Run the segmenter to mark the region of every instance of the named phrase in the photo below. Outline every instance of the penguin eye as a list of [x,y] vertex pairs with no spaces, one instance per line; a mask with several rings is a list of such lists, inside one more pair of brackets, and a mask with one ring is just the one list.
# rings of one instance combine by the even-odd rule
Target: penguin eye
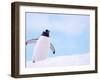
[[50,31],[46,29],[46,30],[44,31],[49,33]]

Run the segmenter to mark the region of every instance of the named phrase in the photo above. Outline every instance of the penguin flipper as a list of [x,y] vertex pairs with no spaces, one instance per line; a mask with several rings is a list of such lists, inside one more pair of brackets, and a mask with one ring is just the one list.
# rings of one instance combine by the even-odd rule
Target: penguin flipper
[[50,48],[52,51],[54,55],[55,53],[55,49],[52,43],[50,43]]
[[27,44],[36,43],[38,39],[38,38],[34,38],[34,39],[29,40],[25,42],[26,46]]

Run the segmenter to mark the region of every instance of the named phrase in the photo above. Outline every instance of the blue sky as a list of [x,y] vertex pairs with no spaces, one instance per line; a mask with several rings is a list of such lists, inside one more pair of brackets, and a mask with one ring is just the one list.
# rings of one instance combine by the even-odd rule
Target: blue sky
[[[71,55],[75,55],[80,54],[89,53],[89,40],[90,42],[89,37],[90,33],[89,28],[90,30],[90,25],[89,20],[90,22],[90,16],[88,15],[78,15],[72,14],[74,15],[68,14],[55,14],[51,13],[53,14],[47,13],[34,13],[26,12],[25,15],[26,15],[25,20],[26,18],[26,41],[32,39],[32,38],[36,38],[40,37],[41,33],[46,29],[49,29],[50,31],[50,36],[51,42],[54,46],[56,50],[55,56],[54,54],[53,56],[52,51],[49,51],[48,56],[51,57],[58,56]],[[33,51],[34,49],[34,45],[36,44],[30,44],[26,46],[26,60],[31,60],[32,58]]]

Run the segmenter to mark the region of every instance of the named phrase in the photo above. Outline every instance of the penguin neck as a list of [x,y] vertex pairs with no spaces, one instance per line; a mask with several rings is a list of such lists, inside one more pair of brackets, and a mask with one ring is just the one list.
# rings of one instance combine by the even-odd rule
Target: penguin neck
[[41,35],[40,37],[44,38],[48,38],[50,37]]
[[50,38],[45,36],[40,36],[39,40],[45,40],[43,41],[47,40],[50,40]]

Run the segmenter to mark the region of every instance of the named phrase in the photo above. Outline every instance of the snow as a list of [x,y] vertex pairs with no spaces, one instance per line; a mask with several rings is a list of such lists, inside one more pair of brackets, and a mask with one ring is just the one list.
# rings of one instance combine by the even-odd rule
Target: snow
[[26,63],[26,67],[32,68],[39,67],[50,67],[63,66],[77,66],[84,65],[88,65],[90,61],[90,58],[88,53],[86,53],[77,55],[64,56],[50,57],[47,58],[47,59],[40,61],[38,61],[34,63],[31,62],[33,61],[27,61]]

